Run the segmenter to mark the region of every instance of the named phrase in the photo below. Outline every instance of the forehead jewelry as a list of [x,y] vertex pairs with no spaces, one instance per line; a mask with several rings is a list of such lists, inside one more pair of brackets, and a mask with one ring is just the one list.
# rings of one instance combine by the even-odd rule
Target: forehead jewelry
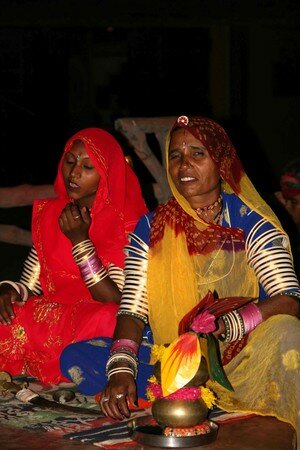
[[77,155],[76,158],[77,161],[81,160],[80,159],[80,155]]
[[188,125],[189,121],[188,117],[184,115],[180,116],[179,116],[177,120],[177,123],[180,125]]

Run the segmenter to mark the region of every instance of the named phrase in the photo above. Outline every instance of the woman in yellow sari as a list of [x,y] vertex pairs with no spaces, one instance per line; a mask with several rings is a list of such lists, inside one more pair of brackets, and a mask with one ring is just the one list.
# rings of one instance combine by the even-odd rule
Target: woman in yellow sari
[[223,128],[213,120],[203,117],[180,116],[170,132],[166,147],[167,174],[173,197],[164,205],[159,205],[155,211],[142,217],[131,237],[125,269],[126,280],[106,373],[109,381],[103,392],[101,407],[106,415],[119,419],[129,416],[128,401],[136,403],[136,378],[138,371],[138,351],[146,324],[150,324],[155,344],[171,343],[178,335],[178,325],[209,291],[220,301],[227,297],[251,297],[253,301],[216,319],[213,334],[219,339],[225,372],[235,391],[229,391],[210,379],[207,384],[216,394],[218,406],[227,411],[240,411],[273,416],[290,423],[299,430],[300,342],[299,302],[300,296],[299,282],[295,275],[288,237],[274,213],[260,196],[245,173],[231,141]]

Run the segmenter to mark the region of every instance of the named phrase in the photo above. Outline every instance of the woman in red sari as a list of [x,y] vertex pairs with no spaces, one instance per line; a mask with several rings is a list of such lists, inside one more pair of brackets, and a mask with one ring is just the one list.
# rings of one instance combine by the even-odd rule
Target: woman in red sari
[[54,186],[57,197],[44,200],[36,200],[33,205],[32,228],[33,246],[25,263],[20,282],[5,280],[0,283],[0,369],[15,374],[26,373],[43,381],[57,383],[64,379],[60,371],[58,359],[62,350],[67,344],[99,335],[111,337],[115,326],[115,317],[121,297],[120,291],[123,285],[124,246],[127,242],[128,233],[132,231],[138,219],[146,210],[137,178],[127,163],[118,142],[106,131],[96,128],[88,128],[78,132],[68,140],[58,167],[58,172]]

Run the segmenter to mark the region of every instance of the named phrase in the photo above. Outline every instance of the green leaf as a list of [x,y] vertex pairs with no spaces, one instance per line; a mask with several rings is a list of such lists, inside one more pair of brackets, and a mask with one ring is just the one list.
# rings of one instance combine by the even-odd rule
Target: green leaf
[[210,333],[202,335],[207,339],[207,360],[209,375],[212,380],[218,382],[222,386],[230,391],[234,391],[233,387],[228,379],[224,370],[221,363],[219,356],[219,344],[216,338]]

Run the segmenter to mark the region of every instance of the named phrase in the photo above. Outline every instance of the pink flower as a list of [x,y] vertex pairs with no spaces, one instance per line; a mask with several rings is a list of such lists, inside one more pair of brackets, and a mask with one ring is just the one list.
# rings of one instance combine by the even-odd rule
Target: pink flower
[[167,400],[195,400],[201,397],[201,387],[184,387],[167,396],[163,396],[161,385],[158,383],[148,382],[147,388],[148,398],[152,397],[152,401],[163,398]]
[[184,387],[169,395],[170,396],[165,397],[165,399],[172,400],[195,400],[201,397],[201,389],[198,387]]
[[147,385],[147,391],[155,398],[161,398],[162,396],[162,389],[160,384],[158,383],[149,382]]
[[212,332],[216,330],[216,326],[215,321],[216,320],[215,316],[207,311],[204,311],[196,316],[193,321],[191,325],[191,328],[194,332],[199,333],[208,333]]

